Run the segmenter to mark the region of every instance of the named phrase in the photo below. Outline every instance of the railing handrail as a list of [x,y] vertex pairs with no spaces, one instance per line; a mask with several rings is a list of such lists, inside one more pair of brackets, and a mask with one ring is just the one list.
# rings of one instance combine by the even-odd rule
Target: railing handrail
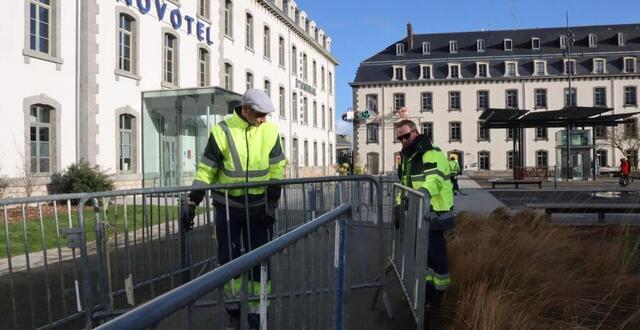
[[164,294],[100,326],[96,329],[138,329],[151,327],[156,325],[168,316],[185,307],[195,302],[200,298],[215,289],[221,287],[230,280],[244,273],[257,264],[269,258],[313,232],[326,225],[336,220],[342,215],[351,210],[351,204],[344,203],[336,208],[264,245],[237,258],[218,268]]

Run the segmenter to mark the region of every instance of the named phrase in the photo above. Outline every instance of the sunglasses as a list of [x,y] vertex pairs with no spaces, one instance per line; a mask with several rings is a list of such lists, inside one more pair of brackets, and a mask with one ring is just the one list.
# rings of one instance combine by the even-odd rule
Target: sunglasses
[[416,130],[411,130],[411,131],[403,135],[399,136],[397,136],[397,140],[402,141],[406,139],[408,139],[412,136],[410,135]]

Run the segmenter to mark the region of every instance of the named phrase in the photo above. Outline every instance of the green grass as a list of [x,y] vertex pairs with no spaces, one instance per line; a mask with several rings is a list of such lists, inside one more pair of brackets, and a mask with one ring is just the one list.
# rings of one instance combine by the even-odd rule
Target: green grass
[[[67,240],[63,230],[69,228],[68,213],[58,214],[58,222],[60,235],[58,239],[55,216],[43,217],[42,221],[35,219],[24,222],[10,223],[8,226],[11,256],[25,255],[25,244],[29,253],[39,251],[56,248],[59,240],[60,247],[67,247]],[[175,206],[145,206],[146,226],[161,223],[176,221],[179,217],[179,207]],[[123,206],[116,208],[111,206],[107,212],[108,234],[113,235],[114,231],[118,233],[124,233],[125,229],[124,212]],[[127,206],[127,224],[129,232],[143,228],[143,206]],[[87,208],[84,212],[85,232],[85,240],[90,241],[95,241],[95,213]],[[0,258],[7,258],[7,240],[4,221],[2,224],[0,240]],[[78,227],[78,214],[76,210],[71,215],[73,228]],[[196,213],[203,213],[205,209],[199,208]],[[104,215],[102,211],[99,218],[104,222]],[[43,244],[43,231],[44,233],[44,247]],[[25,242],[25,231],[26,233],[26,245]]]

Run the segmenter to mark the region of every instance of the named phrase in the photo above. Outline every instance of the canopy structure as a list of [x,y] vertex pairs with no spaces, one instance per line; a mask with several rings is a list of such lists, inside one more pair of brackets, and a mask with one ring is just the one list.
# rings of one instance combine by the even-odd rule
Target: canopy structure
[[[524,128],[565,128],[570,134],[564,134],[565,147],[566,178],[572,178],[571,165],[571,149],[573,134],[572,129],[580,127],[591,127],[593,136],[592,141],[595,141],[595,127],[612,127],[629,122],[631,117],[640,112],[616,114],[605,114],[613,110],[612,108],[596,107],[580,107],[574,106],[552,111],[537,111],[490,108],[484,111],[479,118],[482,127],[489,129],[507,128],[514,130],[513,146],[514,160],[514,178],[518,178],[517,168],[522,168],[524,138],[522,132]],[[594,160],[592,167],[593,178],[596,178],[596,165]],[[596,158],[595,144],[589,145],[593,152],[593,159]]]

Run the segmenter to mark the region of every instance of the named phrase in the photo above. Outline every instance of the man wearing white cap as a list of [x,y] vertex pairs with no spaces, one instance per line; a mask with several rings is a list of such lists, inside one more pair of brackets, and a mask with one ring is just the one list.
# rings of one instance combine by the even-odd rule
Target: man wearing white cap
[[[193,186],[200,187],[216,184],[226,184],[243,183],[283,179],[286,160],[282,149],[278,127],[266,121],[268,114],[275,111],[272,102],[264,91],[256,89],[249,89],[244,94],[240,105],[231,117],[219,123],[212,128],[203,156],[198,166]],[[270,239],[276,206],[281,194],[281,186],[264,186],[251,188],[215,189],[211,194],[216,211],[215,221],[218,245],[218,259],[220,264],[224,264],[266,243]],[[183,204],[181,218],[186,228],[192,228],[196,207],[203,199],[205,191],[201,189],[190,192],[188,203]],[[255,296],[260,293],[261,267],[254,267],[248,279],[248,294]],[[259,328],[258,299],[249,299],[249,327]],[[235,279],[225,285],[225,293],[229,296],[239,296],[242,280]],[[239,322],[240,312],[237,308],[227,311],[233,323]],[[271,284],[268,272],[267,294],[270,293]]]

